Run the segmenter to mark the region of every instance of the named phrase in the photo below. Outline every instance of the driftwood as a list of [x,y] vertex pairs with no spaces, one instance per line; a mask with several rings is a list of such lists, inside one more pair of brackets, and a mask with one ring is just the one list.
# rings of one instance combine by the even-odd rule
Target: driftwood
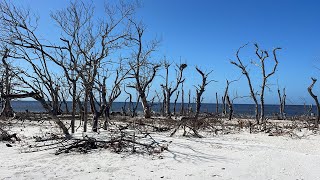
[[193,131],[195,137],[202,138],[203,136],[198,133],[197,129],[199,129],[199,122],[201,122],[200,119],[198,119],[190,117],[182,117],[180,121],[178,123],[176,127],[172,133],[170,134],[171,138],[177,131],[181,127],[182,127],[184,131],[183,136],[185,136],[187,132],[186,131],[186,127],[188,128],[192,131]]
[[16,141],[20,141],[20,138],[18,138],[16,133],[12,134],[10,134],[6,131],[1,128],[0,129],[0,141],[12,141],[12,142]]
[[158,142],[148,133],[141,133],[137,135],[134,130],[128,130],[126,126],[123,128],[119,128],[117,132],[114,132],[112,136],[106,140],[106,138],[102,139],[94,138],[86,136],[82,138],[74,138],[68,139],[54,135],[50,134],[50,137],[35,137],[36,140],[34,145],[29,145],[25,152],[34,152],[55,149],[55,154],[58,155],[62,153],[78,152],[79,153],[87,153],[95,149],[101,148],[108,149],[112,151],[117,153],[121,153],[125,152],[146,154],[160,153],[168,149],[168,144]]

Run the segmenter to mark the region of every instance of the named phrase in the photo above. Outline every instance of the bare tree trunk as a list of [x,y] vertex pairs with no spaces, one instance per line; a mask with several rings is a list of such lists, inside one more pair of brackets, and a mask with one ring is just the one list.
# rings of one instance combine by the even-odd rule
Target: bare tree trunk
[[87,88],[88,87],[85,87],[85,91],[84,106],[84,113],[83,111],[84,118],[83,116],[84,122],[84,127],[83,131],[86,132],[87,132],[88,115],[88,100],[89,92]]
[[39,95],[39,94],[35,92],[30,92],[32,93],[20,94],[10,95],[12,94],[6,95],[10,98],[22,98],[31,97],[40,102],[43,107],[48,113],[48,114],[51,118],[59,127],[63,132],[67,139],[71,137],[68,130],[63,123],[57,116],[52,110],[51,106],[48,105],[44,98]]
[[130,37],[134,47],[138,49],[134,52],[133,59],[129,63],[130,68],[132,71],[129,78],[134,78],[135,82],[127,87],[135,88],[138,93],[141,100],[142,105],[145,118],[151,118],[151,110],[147,100],[147,96],[146,94],[147,90],[151,85],[153,81],[160,66],[160,64],[154,64],[148,61],[150,57],[152,52],[156,49],[158,42],[153,40],[149,46],[144,46],[143,35],[145,31],[145,27],[141,23],[139,24],[136,23],[132,21],[131,22],[136,32],[136,36],[134,35]]
[[[105,131],[106,130],[108,129],[108,119],[112,119],[110,117],[110,108],[107,104],[105,111],[105,119],[103,127]],[[129,105],[130,107],[130,104]]]
[[228,119],[231,120],[232,119],[234,110],[233,109],[233,105],[231,101],[230,102],[230,98],[228,94],[226,96],[226,101],[228,105],[229,110],[229,114]]
[[92,130],[93,132],[97,132],[98,128],[98,120],[101,115],[101,112],[99,111],[97,111],[96,104],[95,105],[96,101],[95,103],[93,92],[91,91],[89,96],[90,98],[90,104],[92,111],[93,116],[92,123]]
[[161,112],[162,116],[165,116],[166,112],[165,113],[166,109],[166,106],[167,98],[165,90],[163,88],[163,93],[162,91],[163,95],[162,110]]
[[286,96],[285,87],[283,90],[282,105],[281,104],[282,108],[282,113],[283,119],[286,119],[285,107],[286,105]]
[[184,70],[187,66],[187,64],[180,64],[179,66],[177,65],[178,70],[176,69],[177,72],[179,72],[176,78],[176,81],[174,86],[172,88],[172,84],[171,82],[169,86],[169,68],[171,64],[168,62],[164,62],[164,64],[166,71],[166,76],[165,85],[161,84],[161,86],[164,91],[164,98],[166,99],[166,103],[165,107],[166,111],[165,112],[167,117],[170,118],[171,118],[171,111],[170,107],[171,97],[173,94],[178,88],[180,84],[184,82],[185,79],[183,79],[183,72]]
[[219,104],[218,97],[218,93],[216,91],[216,114],[219,114]]
[[145,95],[144,92],[141,92],[140,95],[140,97],[143,109],[144,114],[144,118],[150,118],[151,116],[151,111]]
[[82,103],[81,102],[80,97],[77,97],[77,102],[79,110],[80,117],[79,115],[80,119],[79,118],[80,121],[80,125],[81,125],[83,121],[84,123],[84,107]]
[[196,112],[195,116],[197,119],[200,113],[201,103],[201,95],[197,95],[199,94],[197,92],[196,101]]
[[236,54],[236,55],[238,62],[232,61],[231,60],[231,64],[233,64],[238,67],[242,70],[242,74],[244,74],[248,82],[248,84],[250,91],[250,95],[253,100],[255,104],[255,118],[257,122],[257,124],[260,124],[259,120],[258,107],[258,103],[255,92],[253,88],[249,74],[246,68],[246,66],[244,66],[239,56],[239,54],[240,50],[246,46],[247,44],[239,48]]
[[189,88],[188,95],[188,114],[190,117],[191,109],[191,91]]
[[170,92],[166,92],[166,100],[165,109],[165,113],[167,117],[167,118],[171,118],[171,114],[170,103],[171,99]]
[[260,122],[263,123],[264,127],[266,126],[265,117],[265,113],[264,115],[265,111],[264,97],[264,93],[266,84],[266,79],[263,79],[263,82],[261,87],[260,102]]
[[278,88],[277,92],[278,90],[279,104],[280,102],[279,107],[280,105],[279,109],[280,117],[281,119],[285,119],[284,110],[285,112],[285,99],[286,101],[285,87],[283,90],[283,94],[282,96],[279,88],[278,86]]
[[259,50],[261,49],[259,47],[256,43],[255,45],[256,49],[256,54],[259,59],[260,59],[261,67],[260,65],[261,69],[263,78],[262,80],[263,80],[261,88],[261,92],[260,97],[261,104],[260,119],[263,124],[264,124],[264,128],[266,127],[265,116],[264,96],[265,89],[268,78],[273,75],[276,71],[278,64],[277,56],[276,55],[276,51],[280,49],[281,48],[276,48],[273,50],[274,62],[275,62],[274,66],[272,70],[269,74],[266,74],[265,65],[265,61],[269,56],[268,51]]
[[196,67],[197,72],[201,75],[202,79],[202,83],[196,87],[196,111],[195,118],[198,118],[200,112],[202,97],[202,95],[205,90],[205,87],[212,81],[209,81],[207,80],[208,76],[212,71],[208,73],[205,74],[205,73],[198,68]]
[[317,116],[315,120],[315,127],[318,128],[319,126],[319,121],[320,109],[320,105],[317,97],[312,91],[313,87],[317,80],[318,79],[312,78],[311,77],[312,81],[312,84],[308,87],[308,91],[311,96],[314,100],[316,104],[317,108]]
[[71,130],[73,134],[75,131],[75,122],[76,106],[76,81],[72,81],[72,89],[73,87],[72,91],[73,89],[72,98],[72,113],[71,126]]
[[176,117],[176,106],[177,102],[180,92],[181,91],[177,91],[175,100],[174,101],[174,107],[173,112],[174,110],[174,114]]
[[262,68],[260,69],[262,70],[263,80],[261,88],[261,92],[260,97],[261,105],[260,120],[259,117],[258,101],[256,95],[256,94],[253,88],[249,74],[246,68],[248,66],[243,65],[243,64],[239,56],[239,54],[240,50],[246,46],[247,44],[238,49],[236,55],[238,62],[232,61],[230,63],[234,65],[241,69],[243,74],[245,75],[248,82],[249,87],[250,91],[250,94],[255,104],[255,118],[258,124],[262,123],[261,122],[265,123],[264,120],[264,92],[266,84],[268,78],[275,73],[278,63],[276,55],[276,50],[278,50],[282,48],[277,48],[273,49],[273,53],[275,64],[273,68],[272,72],[267,75],[266,75],[264,63],[265,59],[269,57],[268,53],[269,52],[260,50],[257,44],[255,44],[256,50],[256,54],[260,60],[261,65],[257,65]]
[[[9,95],[11,90],[10,75],[10,68],[6,60],[8,56],[9,51],[7,48],[4,53],[2,58],[2,62],[4,66],[5,70],[4,77],[5,75],[4,86],[2,84],[1,92],[2,90],[1,94],[4,94]],[[13,117],[14,115],[13,109],[11,105],[11,100],[7,95],[4,99],[4,105],[2,111],[1,110],[0,116],[9,117]],[[2,89],[5,88],[4,90]],[[5,94],[4,92],[5,89]]]
[[181,106],[180,115],[182,115],[182,117],[185,113],[183,112],[185,112],[184,105],[184,89],[183,84],[185,83],[182,83],[181,90]]

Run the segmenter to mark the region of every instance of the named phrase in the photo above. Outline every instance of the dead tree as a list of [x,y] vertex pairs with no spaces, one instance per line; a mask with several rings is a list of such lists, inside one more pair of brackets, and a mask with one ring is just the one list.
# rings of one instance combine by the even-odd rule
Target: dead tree
[[166,94],[165,89],[162,88],[163,99],[162,101],[162,105],[161,109],[162,107],[162,111],[161,115],[164,116],[166,115],[166,108],[167,98]]
[[202,95],[205,90],[205,88],[211,81],[212,83],[212,80],[208,81],[208,76],[212,71],[208,72],[210,73],[205,73],[197,67],[196,68],[197,72],[201,75],[202,79],[202,83],[200,85],[196,86],[196,111],[195,118],[198,118],[200,111],[202,99]]
[[67,80],[71,85],[72,92],[69,88],[69,93],[72,97],[72,111],[71,128],[71,132],[74,133],[75,131],[75,120],[77,101],[77,83],[80,77],[76,70],[78,66],[78,61],[74,54],[73,55],[72,46],[68,40],[61,38],[62,41],[66,43],[67,47],[66,48],[68,52],[69,56],[69,59],[64,57],[64,53],[60,53],[61,59],[60,61],[58,60],[54,62],[61,67],[63,69],[64,73],[65,76]]
[[273,57],[275,64],[271,72],[267,74],[266,71],[265,65],[265,61],[269,56],[269,55],[268,51],[262,50],[259,48],[257,44],[255,44],[256,51],[255,52],[260,61],[260,63],[259,64],[252,62],[256,65],[261,68],[262,74],[262,80],[260,96],[260,105],[261,103],[260,110],[260,119],[259,116],[259,109],[258,111],[259,106],[257,96],[257,94],[254,89],[252,84],[251,79],[247,70],[247,66],[244,65],[241,60],[239,56],[239,54],[240,50],[244,48],[247,44],[238,49],[237,54],[236,52],[237,61],[231,61],[231,63],[241,69],[243,74],[245,75],[248,82],[249,87],[250,91],[250,95],[253,100],[255,104],[255,118],[258,124],[263,123],[265,123],[264,104],[264,95],[265,89],[267,86],[267,81],[269,77],[273,75],[276,71],[278,63],[276,52],[278,50],[282,48],[277,48],[273,49]]
[[228,101],[227,98],[229,95],[228,94],[229,86],[230,84],[228,80],[227,81],[227,82],[224,94],[222,98],[223,108],[223,115],[227,115],[227,106],[229,106],[227,102]]
[[102,91],[102,100],[106,107],[104,112],[105,118],[104,124],[103,127],[106,131],[108,123],[108,119],[110,119],[110,110],[114,101],[119,97],[121,93],[121,89],[120,88],[123,82],[128,76],[129,70],[124,69],[124,66],[122,65],[122,61],[120,61],[119,66],[115,71],[115,77],[111,86],[111,89],[109,89],[109,92],[107,96],[106,82],[106,78],[105,76],[103,80]]
[[[223,99],[225,102],[222,104],[226,104],[227,107],[228,105],[229,111],[228,119],[231,120],[233,115],[233,105],[230,99],[229,94],[229,85],[233,82],[235,81],[230,81],[230,83],[227,79],[226,82],[226,87]],[[227,112],[226,107],[224,107],[224,111],[225,109],[224,113],[226,116]]]
[[227,94],[226,97],[226,101],[229,109],[229,113],[228,118],[230,121],[232,119],[234,110],[233,109],[233,104],[230,99],[229,94]]
[[256,54],[260,61],[260,65],[257,65],[261,67],[262,75],[262,81],[260,97],[261,104],[260,105],[261,110],[260,113],[260,122],[265,124],[265,110],[264,95],[265,89],[267,86],[267,82],[268,78],[272,76],[276,72],[278,64],[277,55],[276,56],[276,51],[281,49],[282,48],[277,48],[273,49],[273,59],[275,64],[274,65],[271,72],[267,74],[266,71],[265,65],[265,61],[269,56],[269,55],[268,51],[264,50],[261,50],[258,45],[259,44],[255,44],[256,50]]
[[[60,39],[67,44],[66,48],[69,54],[69,61],[71,64],[71,70],[76,72],[76,73],[81,79],[84,90],[84,102],[83,100],[84,108],[84,131],[87,131],[88,111],[88,102],[90,99],[91,109],[94,113],[94,117],[99,117],[102,114],[98,113],[106,109],[107,104],[105,104],[103,109],[98,110],[93,106],[95,97],[92,97],[98,74],[102,72],[103,68],[102,67],[108,63],[113,64],[107,58],[110,54],[112,52],[127,44],[126,40],[129,36],[128,30],[130,22],[128,18],[133,12],[135,8],[129,4],[122,4],[114,6],[105,6],[105,18],[98,23],[93,19],[94,13],[94,8],[91,3],[87,4],[81,2],[72,2],[68,8],[62,10],[52,14],[52,18],[57,22],[64,34],[64,38]],[[94,118],[93,123],[93,131],[97,131],[97,127],[95,127],[97,119]]]
[[128,63],[132,71],[130,74],[130,78],[134,79],[132,83],[128,87],[134,88],[139,94],[141,101],[145,118],[151,118],[151,111],[150,106],[147,99],[147,89],[151,84],[154,79],[159,68],[161,64],[155,63],[151,63],[150,58],[152,53],[156,48],[158,44],[158,41],[153,41],[149,45],[144,45],[143,37],[145,30],[144,26],[142,24],[138,24],[132,21],[131,20],[135,32],[130,38],[133,47],[136,47],[132,55],[132,60]]
[[[36,33],[37,25],[37,20],[32,18],[32,16],[27,9],[21,9],[4,1],[0,4],[1,22],[1,30],[5,35],[1,37],[4,43],[13,48],[12,58],[24,60],[30,67],[34,71],[31,75],[24,71],[19,71],[24,74],[24,78],[28,79],[29,85],[34,86],[28,88],[33,88],[40,92],[44,92],[40,95],[47,99],[47,102],[51,109],[53,115],[57,115],[61,112],[59,108],[59,99],[58,94],[59,88],[54,81],[54,77],[53,72],[50,72],[48,67],[51,60],[55,60],[57,58],[50,52],[61,47],[50,44],[46,44],[43,40],[42,41]],[[43,93],[46,91],[47,93]]]
[[314,123],[316,128],[320,127],[319,126],[319,121],[320,109],[320,105],[317,97],[313,92],[313,90],[312,92],[315,82],[316,84],[317,79],[313,78],[311,78],[312,80],[312,82],[310,86],[308,87],[308,91],[310,95],[314,100],[316,104],[317,108],[317,116]]
[[281,119],[285,119],[285,111],[286,101],[286,97],[285,88],[283,88],[283,93],[281,96],[281,92],[279,88],[278,86],[278,88],[277,92],[278,90],[279,104],[280,102],[279,107],[280,105],[279,109],[280,113],[279,111]]
[[2,62],[4,71],[3,73],[4,79],[5,80],[1,81],[1,87],[0,89],[1,97],[4,100],[3,107],[0,113],[0,116],[7,117],[13,117],[14,115],[13,109],[11,105],[11,101],[10,97],[4,95],[12,94],[11,93],[11,82],[12,74],[10,65],[7,63],[7,59],[9,55],[9,49],[6,48],[2,54]]
[[218,93],[216,91],[216,114],[219,114],[219,106]]
[[180,115],[184,116],[183,115],[185,114],[184,101],[184,88],[183,84],[184,84],[182,81],[181,86],[181,104]]
[[249,87],[250,91],[250,95],[253,100],[255,104],[255,118],[258,124],[260,123],[259,120],[259,112],[258,108],[259,108],[258,104],[258,100],[257,99],[256,94],[252,85],[251,79],[247,70],[247,66],[245,66],[242,62],[242,61],[239,56],[239,54],[240,50],[244,48],[244,47],[248,45],[246,43],[245,45],[239,48],[236,53],[237,61],[230,61],[231,63],[232,64],[236,66],[242,70],[242,74],[244,74],[248,82]]
[[135,102],[135,103],[134,105],[133,98],[132,94],[127,91],[126,90],[125,88],[123,89],[125,93],[129,96],[129,105],[128,109],[129,109],[131,115],[129,116],[134,117],[138,114],[136,112],[139,104],[140,98],[138,94]]
[[166,71],[165,84],[161,84],[162,89],[163,89],[165,100],[165,113],[168,118],[171,118],[171,112],[170,107],[171,97],[173,94],[178,88],[180,84],[184,82],[183,73],[184,70],[187,66],[187,64],[183,64],[177,65],[176,73],[177,71],[177,73],[175,85],[172,85],[172,81],[169,85],[169,69],[171,64],[167,62],[164,62],[165,69]]
[[189,88],[188,95],[188,103],[187,108],[188,106],[188,112],[187,110],[189,117],[192,112],[191,99],[191,91]]
[[[12,58],[24,60],[30,67],[30,71],[28,72],[21,70],[15,74],[18,80],[28,88],[37,94],[31,97],[40,102],[49,115],[58,125],[66,136],[69,137],[70,135],[67,128],[65,126],[56,116],[61,112],[59,108],[59,88],[55,82],[54,75],[49,70],[48,62],[56,58],[51,52],[56,49],[59,49],[60,47],[46,43],[36,35],[37,24],[37,20],[32,18],[33,17],[27,9],[21,9],[4,1],[0,3],[0,29],[2,33],[2,41],[11,48],[13,49]],[[32,70],[32,74],[28,73]],[[17,76],[19,72],[21,75]]]
[[158,91],[155,90],[155,96],[157,97],[158,101],[159,111],[160,115],[161,115],[165,114],[162,112],[164,112],[163,105],[163,101],[162,97],[164,96],[160,96],[158,92]]
[[175,100],[174,101],[174,106],[173,110],[175,117],[176,115],[176,108],[177,102],[180,92],[181,91],[177,91]]

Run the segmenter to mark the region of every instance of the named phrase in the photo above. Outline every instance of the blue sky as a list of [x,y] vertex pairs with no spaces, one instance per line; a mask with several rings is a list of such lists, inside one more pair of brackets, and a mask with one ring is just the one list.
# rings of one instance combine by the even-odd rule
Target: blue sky
[[[147,38],[161,37],[161,45],[155,58],[158,59],[166,54],[167,59],[177,62],[181,60],[189,65],[186,74],[187,78],[185,88],[194,90],[193,85],[200,83],[200,77],[195,70],[196,65],[207,71],[214,70],[209,79],[217,80],[209,85],[205,93],[205,102],[215,102],[215,91],[221,96],[225,87],[225,80],[237,79],[242,74],[239,69],[230,64],[230,59],[235,60],[235,53],[239,47],[247,43],[251,43],[241,54],[244,63],[249,65],[250,73],[253,78],[255,89],[259,90],[260,79],[261,75],[258,68],[250,64],[250,60],[256,60],[252,43],[257,43],[264,49],[271,51],[274,47],[282,47],[278,54],[279,65],[276,73],[270,80],[270,91],[266,91],[266,103],[278,103],[276,88],[278,83],[281,88],[285,87],[287,91],[288,104],[314,103],[307,92],[307,88],[311,82],[310,77],[319,77],[320,71],[315,67],[320,67],[320,22],[320,2],[316,1],[286,0],[270,0],[266,1],[248,0],[203,0],[199,1],[191,0],[142,0],[142,7],[137,10],[137,18],[142,20],[147,27]],[[54,36],[57,32],[51,30],[55,27],[50,22],[49,12],[67,6],[67,1],[62,0],[50,1],[31,0],[15,1],[15,3],[28,6],[40,16],[39,29],[42,36]],[[239,81],[232,84],[230,88],[231,96],[237,95],[245,96],[249,94],[246,80],[243,76]],[[93,1],[97,8],[97,14],[102,10],[103,0]],[[242,99],[238,102],[251,103],[250,99]],[[155,87],[163,80],[157,77]],[[319,86],[315,86],[315,92],[319,93]]]

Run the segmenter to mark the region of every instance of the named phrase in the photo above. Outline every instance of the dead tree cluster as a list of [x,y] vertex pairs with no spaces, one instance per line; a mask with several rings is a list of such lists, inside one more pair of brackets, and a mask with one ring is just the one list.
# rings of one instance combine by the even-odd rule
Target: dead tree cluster
[[[177,75],[176,76],[176,80],[175,84],[169,82],[169,69],[171,65],[170,63],[165,61],[164,63],[165,71],[165,84],[161,84],[163,91],[164,103],[163,101],[165,111],[165,115],[170,118],[171,118],[171,111],[170,107],[171,103],[171,96],[172,96],[174,92],[176,92],[180,84],[184,84],[182,83],[186,80],[183,77],[183,72],[187,66],[187,64],[184,64],[176,65],[177,67],[176,71]],[[175,108],[176,104],[180,92],[178,90],[175,100],[174,106]],[[174,107],[174,115],[176,110]]]
[[[111,114],[113,103],[119,98],[121,94],[127,97],[121,114],[133,117],[137,114],[137,109],[140,102],[143,109],[144,118],[149,119],[152,115],[152,107],[156,98],[162,103],[163,115],[172,120],[172,108],[174,115],[189,116],[192,120],[181,120],[176,129],[189,127],[196,134],[200,123],[206,123],[201,120],[201,105],[204,98],[203,94],[212,80],[208,79],[212,71],[206,72],[196,66],[195,70],[201,77],[201,81],[195,87],[195,95],[189,88],[187,109],[185,105],[186,94],[184,89],[187,65],[183,63],[177,64],[172,68],[172,63],[168,62],[160,63],[156,58],[155,52],[159,45],[159,39],[147,40],[146,35],[146,25],[133,18],[137,4],[122,3],[105,5],[103,18],[97,22],[93,2],[71,1],[68,7],[51,13],[52,22],[58,27],[59,34],[50,41],[39,33],[38,17],[25,8],[21,8],[8,1],[1,1],[0,6],[0,39],[2,43],[0,47],[1,67],[0,88],[2,108],[0,116],[9,117],[15,116],[10,102],[14,99],[32,98],[39,102],[44,108],[49,116],[61,129],[66,137],[70,137],[69,128],[72,134],[76,131],[76,122],[80,123],[86,133],[90,124],[93,132],[98,132],[101,126],[107,131],[111,123]],[[278,66],[277,52],[282,48],[274,48],[271,52],[261,49],[258,44],[254,44],[254,52],[257,62],[251,61],[251,64],[258,66],[261,80],[260,85],[253,82],[249,67],[243,60],[239,53],[249,44],[245,44],[236,51],[236,60],[229,62],[239,69],[248,82],[249,94],[255,105],[255,119],[257,123],[266,125],[265,110],[265,91],[269,88],[270,78],[276,73]],[[220,111],[231,120],[234,113],[233,101],[240,96],[230,97],[229,86],[233,81],[227,80],[225,90],[221,99],[222,107]],[[286,94],[278,89],[281,119],[285,119]],[[164,68],[164,82],[160,83],[154,97],[150,93],[163,66]],[[317,80],[312,77],[312,83],[308,89],[318,108],[318,114],[314,125],[318,126],[319,120],[319,102],[312,89]],[[63,150],[69,150],[75,147],[92,146],[91,139],[71,143]],[[70,128],[61,120],[59,114],[71,112]],[[133,143],[125,139],[116,139],[104,144],[124,143]],[[216,93],[216,114],[219,114],[219,100],[218,93]],[[194,115],[191,104],[194,99],[196,105]],[[72,99],[72,106],[70,111],[67,101]],[[271,60],[272,66],[267,68],[267,60]],[[181,105],[179,111],[176,107],[181,98]],[[23,62],[24,66],[18,66],[19,62]],[[176,73],[170,73],[173,68]]]
[[[242,49],[248,45],[248,44],[245,45],[239,48],[236,54],[237,61],[230,61],[231,63],[240,69],[247,79],[250,92],[250,95],[253,100],[255,104],[255,118],[257,122],[257,124],[264,123],[265,125],[265,104],[264,100],[265,90],[266,86],[268,88],[267,80],[276,72],[278,64],[277,54],[277,50],[279,50],[282,48],[274,48],[272,52],[273,55],[274,65],[270,73],[266,72],[265,60],[269,58],[269,52],[266,50],[261,50],[258,45],[259,44],[254,44],[255,48],[255,53],[259,61],[258,63],[252,61],[251,63],[255,65],[261,69],[262,78],[262,82],[260,86],[261,90],[260,93],[259,93],[254,90],[254,86],[251,79],[251,76],[249,75],[248,66],[243,64],[239,54]],[[259,116],[259,111],[258,94],[260,97],[260,114]]]

